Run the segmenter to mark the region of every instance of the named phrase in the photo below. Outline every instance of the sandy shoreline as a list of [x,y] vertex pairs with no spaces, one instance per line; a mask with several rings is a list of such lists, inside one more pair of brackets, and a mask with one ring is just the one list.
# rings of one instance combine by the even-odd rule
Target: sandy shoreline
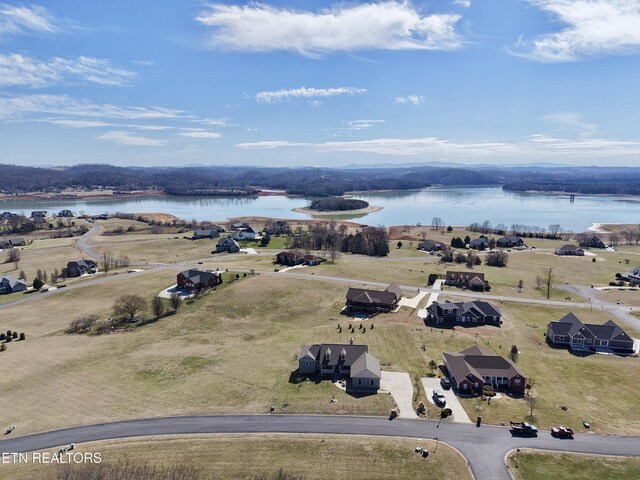
[[362,209],[353,210],[337,211],[320,211],[314,210],[307,208],[296,208],[292,209],[292,211],[305,214],[310,215],[314,217],[319,216],[329,216],[352,215],[365,214],[379,211],[384,208],[381,206],[369,206]]

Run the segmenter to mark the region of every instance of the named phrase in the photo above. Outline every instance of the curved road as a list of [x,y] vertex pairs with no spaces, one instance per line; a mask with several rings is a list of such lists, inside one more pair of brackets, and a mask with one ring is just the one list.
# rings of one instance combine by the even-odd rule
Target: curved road
[[155,435],[219,433],[284,433],[395,436],[401,437],[437,439],[458,449],[469,462],[476,480],[490,480],[511,479],[503,461],[507,453],[516,448],[529,448],[595,454],[640,456],[640,437],[621,437],[590,434],[579,434],[572,440],[553,439],[548,432],[541,432],[537,438],[513,437],[507,428],[491,426],[477,427],[473,425],[444,422],[438,427],[435,421],[397,419],[392,421],[378,417],[279,415],[244,415],[240,416],[194,416],[146,419],[79,427],[8,439],[0,441],[0,454],[24,452],[52,448],[72,443],[83,443],[102,440]]

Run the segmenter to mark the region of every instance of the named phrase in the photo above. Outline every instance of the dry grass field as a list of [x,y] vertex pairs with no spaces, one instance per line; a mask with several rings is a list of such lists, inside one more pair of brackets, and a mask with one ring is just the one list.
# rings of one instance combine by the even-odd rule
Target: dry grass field
[[640,478],[640,458],[634,457],[626,457],[544,452],[528,450],[524,450],[519,453],[516,467],[515,452],[508,457],[508,464],[515,480],[545,480],[552,478],[559,480],[590,480],[596,478],[600,480],[611,480],[634,479]]
[[[154,465],[160,468],[184,465],[197,470],[205,479],[234,478],[256,478],[263,474],[271,478],[282,468],[286,472],[300,475],[306,480],[319,480],[329,478],[349,478],[354,480],[383,479],[396,479],[400,470],[404,478],[417,478],[439,480],[470,480],[472,476],[466,462],[460,454],[441,442],[436,446],[434,440],[377,437],[314,435],[194,435],[150,437],[90,443],[79,445],[77,452],[100,452],[105,464],[129,463]],[[55,477],[56,465],[3,465],[3,474],[15,480],[48,480]],[[427,460],[414,452],[415,445],[427,448],[430,454]]]

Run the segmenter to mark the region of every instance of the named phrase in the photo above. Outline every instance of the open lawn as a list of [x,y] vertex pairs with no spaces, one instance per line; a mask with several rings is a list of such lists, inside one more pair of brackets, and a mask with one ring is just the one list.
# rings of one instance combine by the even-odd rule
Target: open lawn
[[[403,478],[417,478],[439,480],[465,480],[473,478],[466,462],[460,454],[441,442],[436,446],[434,440],[377,437],[314,435],[244,435],[191,435],[150,437],[98,442],[79,445],[76,452],[100,452],[103,463],[109,465],[122,463],[155,465],[159,468],[178,466],[186,466],[197,470],[203,479],[234,478],[260,478],[261,474],[273,479],[280,469],[292,474],[300,475],[306,480],[333,478],[347,478],[358,480],[398,478],[398,471],[402,472]],[[47,480],[55,478],[56,465],[2,465],[3,472],[16,480]],[[417,445],[427,448],[431,454],[425,459],[413,451]]]
[[[387,396],[379,395],[357,398],[346,394],[326,381],[294,383],[290,380],[297,367],[296,355],[301,345],[316,342],[348,341],[348,337],[336,333],[337,322],[345,323],[339,314],[344,296],[344,287],[331,284],[261,276],[248,277],[193,301],[185,302],[179,312],[129,332],[103,335],[64,333],[72,320],[86,314],[96,314],[103,318],[109,317],[114,300],[125,293],[139,294],[149,299],[174,281],[177,270],[165,269],[112,282],[74,290],[3,310],[1,330],[11,329],[25,332],[28,340],[9,344],[7,351],[2,353],[3,381],[13,386],[0,397],[0,408],[8,422],[19,426],[21,433],[120,419],[187,414],[231,413],[264,413],[273,403],[284,413],[388,414],[392,405]],[[407,329],[381,321],[376,324],[375,333],[355,334],[356,342],[371,340],[370,351],[395,368],[401,355],[393,355],[394,350],[414,354],[404,346],[413,338]],[[333,395],[339,402],[330,404]],[[385,344],[385,330],[390,333]]]
[[516,468],[516,452],[510,454],[508,461],[509,467],[516,480],[546,480],[550,478],[561,480],[589,480],[594,479],[609,480],[635,479],[640,478],[640,458],[634,457],[624,457],[597,455],[587,455],[571,453],[557,453],[526,450],[521,450],[518,456]]
[[612,303],[616,303],[620,302],[620,304],[636,307],[640,306],[640,289],[631,290],[629,289],[620,289],[614,288],[610,290],[603,290],[596,292],[596,296],[599,298]]

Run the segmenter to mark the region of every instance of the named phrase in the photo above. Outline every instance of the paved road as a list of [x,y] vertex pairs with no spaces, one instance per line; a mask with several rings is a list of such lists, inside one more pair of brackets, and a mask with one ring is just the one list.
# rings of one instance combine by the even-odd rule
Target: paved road
[[553,439],[547,432],[541,432],[538,438],[513,437],[506,428],[486,426],[478,428],[474,425],[442,422],[439,427],[435,421],[397,419],[392,421],[377,417],[272,415],[242,416],[177,417],[137,420],[80,427],[8,439],[0,441],[0,453],[11,452],[24,452],[58,447],[70,443],[83,443],[102,440],[154,435],[217,433],[299,433],[372,435],[432,439],[436,438],[457,448],[469,462],[476,480],[506,480],[510,477],[504,465],[504,457],[510,450],[523,447],[595,454],[640,456],[640,437],[620,437],[591,434],[579,434],[572,440]]

